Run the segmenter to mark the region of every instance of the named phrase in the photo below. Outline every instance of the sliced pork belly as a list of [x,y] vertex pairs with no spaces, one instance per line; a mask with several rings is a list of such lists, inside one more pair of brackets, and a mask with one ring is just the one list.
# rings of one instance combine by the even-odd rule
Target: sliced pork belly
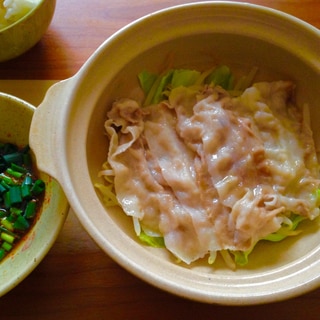
[[291,100],[293,89],[292,83],[279,81],[272,83],[259,83],[248,89],[240,97],[234,98],[219,87],[200,93],[193,89],[180,87],[173,90],[168,100],[157,105],[142,108],[134,100],[126,99],[115,102],[108,116],[105,126],[110,138],[110,144],[108,160],[114,172],[116,196],[125,213],[137,219],[145,232],[164,236],[166,248],[184,262],[190,263],[209,253],[227,249],[236,250],[248,250],[260,239],[279,229],[282,223],[292,212],[310,218],[316,217],[319,212],[314,194],[319,186],[317,161],[310,128]]

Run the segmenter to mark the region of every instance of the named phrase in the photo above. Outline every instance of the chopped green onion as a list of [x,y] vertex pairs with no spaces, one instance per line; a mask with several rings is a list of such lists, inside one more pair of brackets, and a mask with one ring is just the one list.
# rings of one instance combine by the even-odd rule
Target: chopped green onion
[[29,201],[27,205],[24,213],[24,217],[28,219],[34,217],[36,213],[36,201],[30,200],[32,201]]
[[14,185],[16,184],[15,180],[8,176],[3,173],[1,173],[0,176],[0,180],[1,180],[8,185]]
[[25,218],[22,216],[18,216],[16,220],[13,225],[14,229],[22,230],[26,230],[28,229],[30,225],[26,218]]
[[7,190],[11,189],[10,188],[10,187],[5,181],[1,181],[0,179],[0,184]]
[[45,184],[43,180],[38,179],[38,180],[35,181],[31,189],[31,193],[34,195],[38,195],[42,193],[45,189]]
[[8,190],[5,194],[4,192],[3,198],[4,202],[4,206],[6,209],[10,209],[11,206],[10,195]]
[[14,229],[13,225],[12,224],[8,219],[4,218],[2,219],[1,220],[1,224],[7,229],[11,231],[15,230]]
[[10,166],[10,168],[7,168],[6,173],[7,174],[14,177],[14,178],[18,178],[18,179],[22,177],[23,175],[23,173],[13,170]]
[[6,251],[7,251],[7,252],[11,250],[13,246],[7,242],[3,242],[2,244],[2,248]]
[[[12,186],[5,194],[6,197],[5,198],[6,205],[7,207],[11,207],[11,206],[22,202],[21,190],[20,186]],[[6,196],[7,195],[9,196]]]
[[20,214],[24,211],[19,208],[15,207],[11,207],[10,209],[10,213],[13,215],[17,216],[22,215]]
[[11,169],[17,172],[24,173],[22,174],[27,174],[28,172],[29,171],[25,168],[16,164],[17,163],[11,163]]
[[26,175],[23,181],[22,180],[21,188],[21,192],[23,199],[28,198],[32,196],[31,189],[33,183],[32,179],[30,175]]
[[21,164],[23,164],[23,155],[19,152],[15,152],[13,153],[12,153],[4,155],[3,156],[4,159],[8,165],[12,163]]
[[6,251],[2,248],[0,248],[0,261],[4,259],[3,258],[6,256]]
[[0,229],[1,231],[11,235],[16,238],[19,238],[16,234],[7,229],[0,225]]
[[7,214],[7,210],[1,208],[0,211],[0,218],[6,217],[8,213]]
[[26,175],[22,183],[22,185],[26,185],[31,186],[32,184],[32,179],[30,175]]
[[0,182],[0,194],[2,194],[8,190],[8,188],[7,188],[2,184]]
[[21,195],[23,199],[25,199],[31,197],[32,193],[31,195],[31,187],[29,185],[23,184],[22,184],[20,188],[21,190]]
[[13,243],[15,239],[14,236],[11,235],[7,233],[3,232],[1,234],[1,239],[11,244]]

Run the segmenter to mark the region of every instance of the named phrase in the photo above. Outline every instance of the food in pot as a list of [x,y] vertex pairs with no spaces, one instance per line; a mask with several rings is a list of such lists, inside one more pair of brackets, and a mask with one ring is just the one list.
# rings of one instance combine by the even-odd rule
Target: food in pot
[[279,241],[287,237],[297,235],[300,231],[296,228],[304,220],[314,220],[319,214],[319,167],[309,122],[307,106],[297,107],[294,100],[295,86],[291,81],[259,82],[251,85],[256,68],[248,76],[236,81],[229,67],[221,66],[202,73],[194,70],[170,70],[159,76],[146,72],[140,73],[139,78],[146,97],[143,103],[126,98],[115,101],[107,116],[105,127],[109,140],[108,157],[99,176],[106,177],[106,184],[95,184],[103,194],[106,205],[119,205],[127,215],[132,217],[135,230],[141,240],[153,246],[164,246],[180,260],[189,264],[208,255],[208,262],[213,264],[219,252],[231,268],[248,263],[248,255],[260,240]]
[[0,2],[0,30],[8,26],[17,21],[28,13],[35,7],[39,4],[41,0],[5,0]]
[[8,143],[0,143],[0,261],[4,259],[15,247],[20,242],[30,229],[37,215],[38,209],[42,202],[43,195],[45,188],[45,184],[41,179],[37,179],[32,163],[31,157],[28,146],[21,148],[15,145]]

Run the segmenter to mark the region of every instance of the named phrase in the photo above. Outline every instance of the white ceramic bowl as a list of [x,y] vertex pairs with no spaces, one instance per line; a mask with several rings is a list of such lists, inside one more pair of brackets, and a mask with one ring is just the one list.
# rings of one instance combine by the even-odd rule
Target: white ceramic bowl
[[[46,184],[46,189],[42,206],[38,215],[36,222],[28,232],[12,251],[0,262],[0,296],[2,296],[17,285],[30,274],[41,261],[50,249],[57,237],[62,227],[68,212],[69,205],[63,191],[57,181],[52,178],[43,172],[39,172],[38,175]],[[32,105],[16,97],[4,93],[0,93],[0,141],[5,142],[12,143],[19,146],[23,146],[29,144],[29,132],[30,126],[35,109]]]
[[39,4],[25,15],[15,22],[4,28],[0,29],[0,62],[6,61],[17,57],[29,50],[39,41],[48,28],[53,17],[55,9],[56,0],[39,0]]
[[318,147],[320,135],[318,123],[320,116],[319,80],[320,76],[320,32],[315,28],[289,15],[270,9],[246,3],[218,2],[204,2],[169,8],[144,17],[122,29],[102,44],[74,77],[58,83],[49,90],[45,99],[36,112],[31,131],[31,145],[37,155],[39,167],[60,181],[74,210],[87,231],[102,249],[122,266],[140,278],[157,287],[177,295],[202,302],[235,305],[266,303],[291,298],[316,288],[320,285],[320,258],[319,231],[317,223],[310,224],[302,236],[276,244],[264,245],[253,253],[248,267],[233,272],[221,265],[213,268],[201,263],[190,266],[175,263],[167,251],[142,246],[135,237],[131,220],[118,210],[104,208],[92,184],[98,180],[97,174],[107,154],[106,143],[103,126],[107,110],[115,98],[131,96],[137,86],[137,74],[144,69],[152,71],[159,71],[169,54],[174,53],[174,67],[199,67],[212,66],[212,62],[228,64],[235,69],[259,67],[261,80],[291,79],[297,83],[297,103],[306,102],[311,106],[312,125]]

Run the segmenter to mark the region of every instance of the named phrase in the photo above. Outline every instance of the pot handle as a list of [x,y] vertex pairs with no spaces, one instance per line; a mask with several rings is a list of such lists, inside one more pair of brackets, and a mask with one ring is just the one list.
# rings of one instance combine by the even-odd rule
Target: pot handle
[[68,112],[67,104],[69,100],[68,97],[72,91],[71,87],[73,86],[73,78],[68,78],[70,79],[63,80],[55,84],[49,88],[42,102],[36,109],[33,116],[30,129],[29,138],[29,145],[34,154],[36,159],[37,167],[40,171],[45,172],[59,181],[59,170],[58,161],[63,155],[60,151],[63,132],[64,131],[63,124],[64,115]]

